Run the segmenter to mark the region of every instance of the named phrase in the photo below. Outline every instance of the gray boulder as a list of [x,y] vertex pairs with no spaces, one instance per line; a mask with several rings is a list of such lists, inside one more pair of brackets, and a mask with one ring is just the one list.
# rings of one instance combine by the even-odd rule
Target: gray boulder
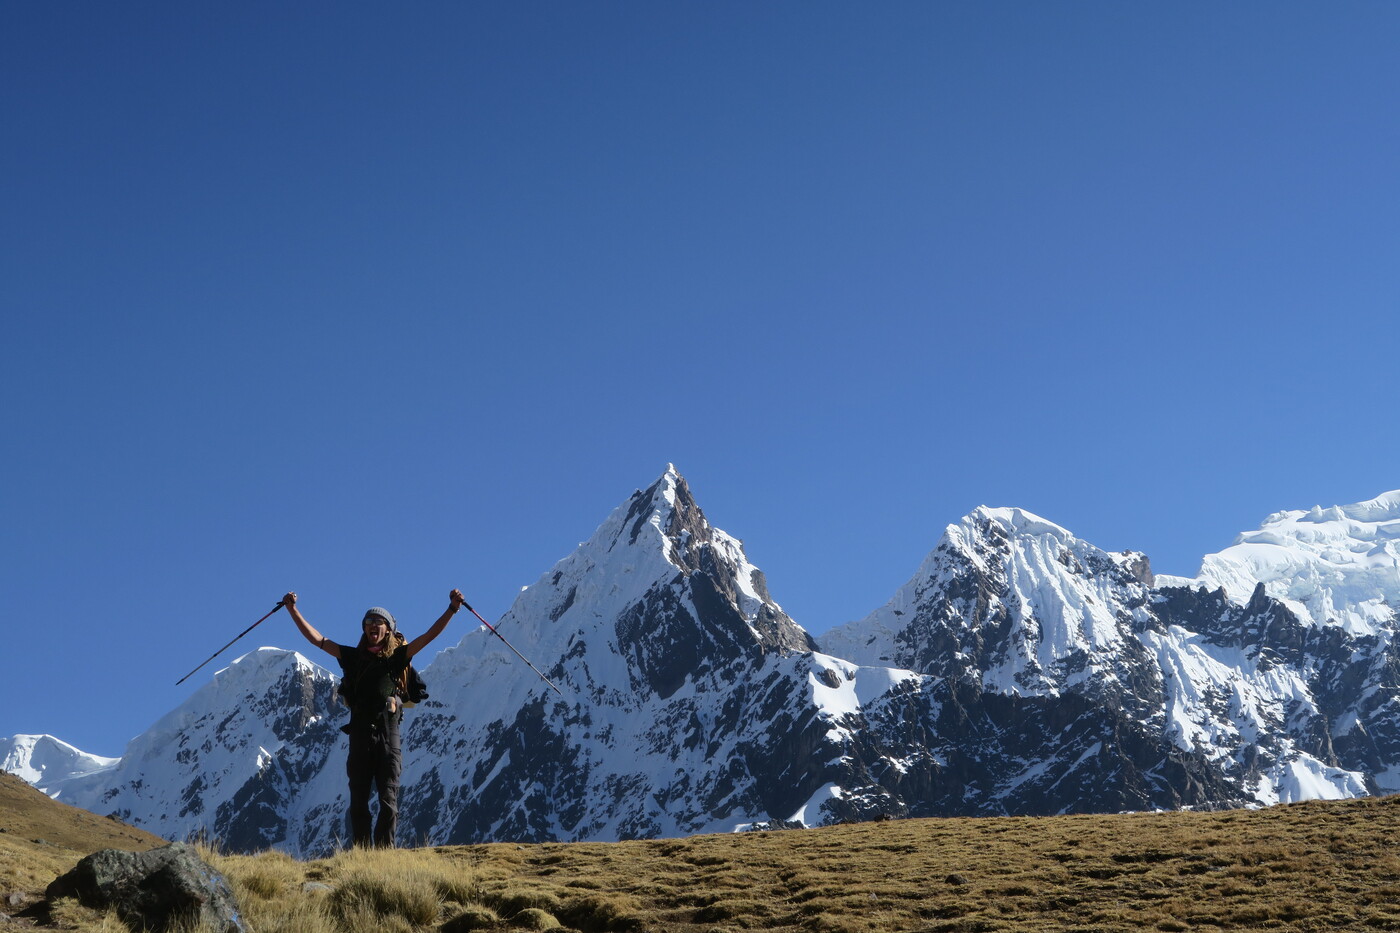
[[108,849],[86,856],[73,870],[51,882],[46,892],[47,898],[74,897],[85,906],[97,909],[114,908],[124,924],[161,933],[183,923],[206,924],[208,929],[225,933],[248,933],[226,878],[198,857],[193,847],[183,843],[174,844],[142,853]]

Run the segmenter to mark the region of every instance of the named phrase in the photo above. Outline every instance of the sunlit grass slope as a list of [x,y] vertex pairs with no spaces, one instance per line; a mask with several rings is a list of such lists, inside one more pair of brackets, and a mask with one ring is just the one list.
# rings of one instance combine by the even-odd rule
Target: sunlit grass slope
[[[481,929],[573,929],[583,931],[1003,931],[1400,930],[1400,858],[1392,845],[1400,831],[1400,797],[1281,806],[1262,811],[891,821],[826,828],[622,843],[501,844],[348,854],[302,863],[278,854],[210,857],[232,879],[253,930],[270,931],[446,931]],[[80,928],[113,930],[112,918],[69,913],[65,922]]]
[[55,876],[71,869],[82,856],[103,848],[118,848],[135,851],[165,845],[164,840],[123,823],[54,801],[13,775],[0,772],[0,912],[7,910],[9,894],[40,893]]

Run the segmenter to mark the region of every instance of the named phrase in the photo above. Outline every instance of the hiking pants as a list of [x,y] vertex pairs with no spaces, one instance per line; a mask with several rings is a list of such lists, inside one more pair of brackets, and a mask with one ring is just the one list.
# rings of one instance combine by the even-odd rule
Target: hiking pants
[[[350,795],[349,823],[353,845],[391,847],[395,844],[395,838],[402,759],[400,745],[400,713],[383,712],[367,726],[352,725],[349,734],[349,755],[347,761]],[[378,788],[378,816],[371,831],[370,799],[372,790]]]

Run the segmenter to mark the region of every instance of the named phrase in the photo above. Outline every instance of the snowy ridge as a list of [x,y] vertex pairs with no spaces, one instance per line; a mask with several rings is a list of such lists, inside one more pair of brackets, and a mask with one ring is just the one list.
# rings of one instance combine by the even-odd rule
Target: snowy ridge
[[[709,524],[680,474],[670,465],[652,486],[632,493],[581,545],[523,591],[495,625],[563,691],[555,694],[484,627],[468,631],[424,670],[432,698],[406,715],[400,843],[624,839],[829,823],[877,816],[1019,814],[1257,805],[1400,790],[1400,651],[1395,640],[1397,494],[1330,510],[1280,513],[1205,564],[1201,579],[1154,578],[1143,554],[1106,552],[1024,509],[980,508],[947,528],[911,580],[870,616],[827,633],[820,646],[775,603],[739,541]],[[48,793],[172,838],[210,835],[235,852],[275,846],[300,856],[327,853],[343,840],[345,738],[332,675],[295,652],[263,647],[240,658],[130,744],[121,760],[96,759],[48,737],[17,736],[1,747],[7,762]]]
[[27,735],[19,734],[0,741],[0,770],[14,774],[30,784],[41,785],[54,780],[91,774],[112,769],[121,759],[102,757],[83,752],[69,744],[49,735]]
[[[1138,576],[1150,577],[1144,556],[1134,553],[1112,555],[1077,539],[1064,528],[1023,510],[979,508],[948,528],[913,578],[885,605],[866,618],[829,631],[820,641],[825,652],[867,664],[888,664],[952,676],[974,670],[986,689],[1015,694],[1054,694],[1113,667],[1124,651],[1125,623],[1140,617],[1148,586]],[[981,658],[988,648],[984,627],[996,626],[999,638],[992,652]]]
[[1258,583],[1264,583],[1265,592],[1287,605],[1296,615],[1318,625],[1339,625],[1352,635],[1371,635],[1393,624],[1400,601],[1400,490],[1364,502],[1324,509],[1316,506],[1306,511],[1282,511],[1269,516],[1258,530],[1241,534],[1231,547],[1205,558],[1196,583],[1211,587],[1222,586],[1234,601],[1245,603]]

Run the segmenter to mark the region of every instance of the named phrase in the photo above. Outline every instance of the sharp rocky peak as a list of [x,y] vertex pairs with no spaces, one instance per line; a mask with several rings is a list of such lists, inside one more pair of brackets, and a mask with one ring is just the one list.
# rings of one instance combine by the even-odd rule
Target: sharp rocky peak
[[992,687],[1029,693],[1054,692],[1070,679],[1115,662],[1125,648],[1126,627],[1134,610],[1144,602],[1153,577],[1146,556],[1136,552],[1110,553],[1081,540],[1062,527],[1023,509],[979,507],[948,528],[916,573],[885,606],[863,619],[832,630],[822,639],[823,651],[866,664],[891,664],[943,677],[972,677]]
[[[758,660],[769,654],[815,650],[815,641],[771,599],[763,573],[748,560],[741,542],[709,522],[680,473],[672,465],[645,490],[637,490],[611,513],[594,535],[522,593],[498,625],[521,647],[547,672],[588,690],[614,677],[616,661],[626,667],[625,676],[638,696],[651,692],[666,698],[688,680],[701,681],[743,658]],[[487,641],[470,650],[475,654],[501,650]],[[459,647],[468,648],[479,639],[468,635]]]
[[647,592],[618,615],[615,628],[618,644],[630,657],[635,670],[659,695],[668,696],[688,677],[701,675],[741,656],[758,658],[769,652],[814,651],[816,642],[770,598],[763,573],[748,561],[741,542],[709,523],[684,478],[671,465],[655,484],[631,496],[619,531],[633,545],[651,530],[670,570],[648,588]]
[[636,546],[649,528],[661,537],[668,562],[687,571],[699,570],[696,554],[700,548],[716,541],[716,530],[711,526],[695,500],[686,481],[670,464],[667,469],[659,479],[645,490],[636,490],[625,505],[626,511],[615,532],[614,544],[625,536],[627,544]]

